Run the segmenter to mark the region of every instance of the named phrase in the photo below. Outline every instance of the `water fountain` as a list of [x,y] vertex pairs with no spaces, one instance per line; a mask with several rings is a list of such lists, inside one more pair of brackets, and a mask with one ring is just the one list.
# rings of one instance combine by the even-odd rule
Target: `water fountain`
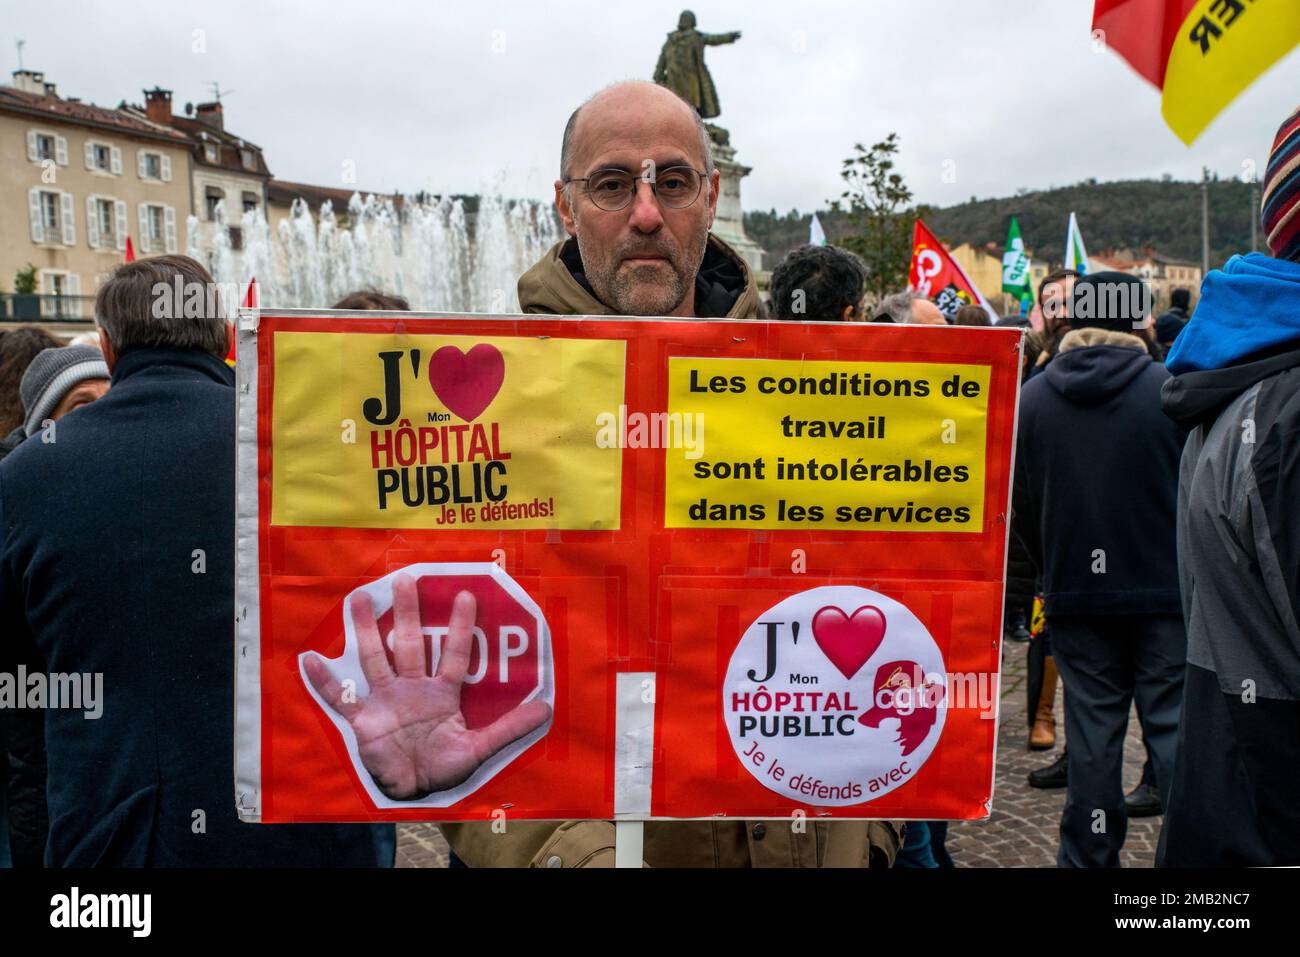
[[272,229],[260,206],[244,213],[238,223],[241,241],[237,250],[232,244],[224,202],[217,205],[212,223],[189,217],[187,253],[208,264],[217,283],[245,285],[256,276],[261,306],[327,307],[350,291],[371,287],[405,296],[414,310],[499,313],[518,312],[517,278],[560,238],[560,227],[550,204],[483,195],[472,210],[463,199],[452,197],[382,197],[353,194],[343,224],[328,200],[314,217],[303,201],[296,201],[289,216]]

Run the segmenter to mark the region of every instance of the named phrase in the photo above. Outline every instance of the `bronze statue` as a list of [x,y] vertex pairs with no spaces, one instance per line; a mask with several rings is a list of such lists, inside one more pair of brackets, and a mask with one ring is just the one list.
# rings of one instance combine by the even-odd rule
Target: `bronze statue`
[[704,47],[708,45],[722,45],[734,42],[742,35],[739,31],[720,34],[710,34],[697,31],[695,14],[688,10],[680,15],[678,29],[668,35],[654,73],[654,81],[669,88],[693,105],[702,118],[713,118],[720,114],[717,93],[704,61]]

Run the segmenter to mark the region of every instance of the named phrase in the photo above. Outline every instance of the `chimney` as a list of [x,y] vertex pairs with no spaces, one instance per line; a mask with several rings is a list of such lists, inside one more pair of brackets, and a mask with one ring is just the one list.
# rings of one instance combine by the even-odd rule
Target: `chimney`
[[151,122],[165,126],[170,126],[172,119],[172,91],[156,87],[150,90],[144,90],[146,105],[146,115]]
[[19,90],[40,96],[49,95],[53,93],[54,84],[46,84],[43,72],[24,69],[12,71],[13,82],[12,86]]
[[196,105],[196,120],[218,130],[223,130],[223,109],[220,101],[214,101]]

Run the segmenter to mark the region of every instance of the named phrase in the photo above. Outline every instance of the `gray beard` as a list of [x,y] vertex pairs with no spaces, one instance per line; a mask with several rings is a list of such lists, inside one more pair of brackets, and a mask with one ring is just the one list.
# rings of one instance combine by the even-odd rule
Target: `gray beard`
[[[703,257],[707,240],[706,232],[693,268],[686,280],[677,272],[675,264],[671,263],[671,277],[655,284],[648,293],[646,283],[638,283],[631,274],[621,271],[622,260],[615,265],[611,275],[598,274],[588,268],[589,258],[585,255],[581,231],[574,228],[586,277],[598,299],[617,314],[635,316],[658,316],[671,314],[692,291],[694,278]],[[642,296],[639,302],[633,299],[639,291]]]

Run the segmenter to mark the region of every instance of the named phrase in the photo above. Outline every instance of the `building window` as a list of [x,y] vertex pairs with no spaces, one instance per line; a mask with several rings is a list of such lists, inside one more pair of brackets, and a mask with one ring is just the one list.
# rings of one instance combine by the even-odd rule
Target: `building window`
[[161,163],[161,155],[154,153],[144,153],[142,161],[142,167],[145,178],[156,179],[160,180],[162,176]]
[[54,136],[46,134],[38,134],[36,136],[36,151],[38,159],[42,161],[49,160],[55,160],[56,156],[56,145]]
[[94,171],[110,173],[114,175],[121,175],[121,150],[117,147],[104,143],[87,140],[85,144],[85,164],[87,169]]
[[35,244],[57,244],[72,246],[76,244],[76,233],[73,194],[64,191],[35,188],[28,190],[31,239]]
[[210,143],[204,143],[204,150],[205,158],[208,163],[215,164],[219,163],[219,148],[216,144]]
[[256,169],[255,157],[253,151],[248,149],[241,149],[241,162],[244,168],[251,171]]
[[150,205],[147,209],[147,234],[150,249],[160,249],[164,247],[165,240],[164,219],[164,212],[162,206]]
[[115,203],[112,199],[95,199],[95,208],[100,244],[104,246],[116,246],[115,219]]
[[228,232],[231,249],[234,251],[240,251],[243,249],[242,234],[242,228],[233,226],[228,228]]
[[42,317],[46,319],[73,319],[82,318],[79,275],[62,271],[42,270],[40,280],[43,297],[41,304]]
[[222,201],[223,197],[214,195],[206,195],[206,213],[208,221],[217,221],[217,207]]
[[40,193],[41,203],[41,222],[45,237],[44,242],[59,242],[61,234],[60,213],[60,194],[52,192],[44,191]]
[[243,211],[246,213],[252,212],[257,209],[259,204],[257,194],[246,191],[242,193],[242,199]]

